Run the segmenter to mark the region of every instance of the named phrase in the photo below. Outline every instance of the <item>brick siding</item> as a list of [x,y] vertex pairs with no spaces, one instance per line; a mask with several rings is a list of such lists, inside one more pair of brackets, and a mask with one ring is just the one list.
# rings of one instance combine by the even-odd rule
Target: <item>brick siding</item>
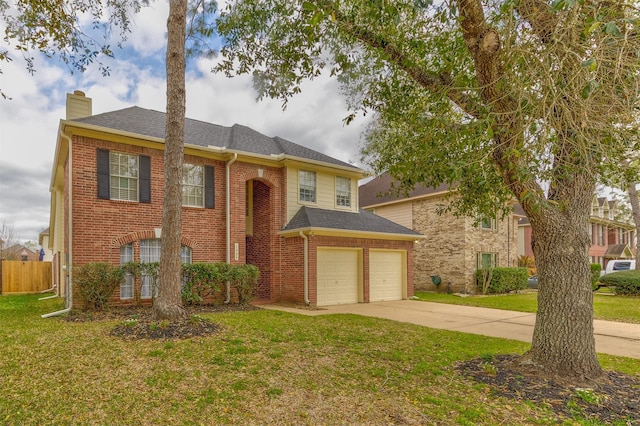
[[[474,218],[464,217],[457,217],[450,213],[437,214],[437,208],[448,203],[445,197],[433,197],[413,201],[413,216],[414,230],[427,237],[415,244],[415,260],[414,269],[416,289],[443,292],[459,292],[472,294],[476,292],[475,275],[478,252],[498,253],[498,266],[517,266],[517,219],[511,216],[497,222],[497,230],[483,230],[474,225]],[[433,285],[431,276],[440,276],[442,281],[439,285]]]

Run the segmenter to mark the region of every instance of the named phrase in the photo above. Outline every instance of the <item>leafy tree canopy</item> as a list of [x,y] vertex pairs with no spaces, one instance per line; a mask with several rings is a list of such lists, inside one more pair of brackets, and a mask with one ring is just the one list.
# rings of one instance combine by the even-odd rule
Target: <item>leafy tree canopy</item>
[[7,48],[11,47],[23,57],[30,72],[35,72],[33,52],[40,52],[51,58],[56,54],[72,69],[84,71],[89,64],[98,61],[100,68],[105,75],[110,71],[99,61],[99,57],[113,57],[113,51],[109,42],[113,30],[117,29],[121,39],[125,40],[131,28],[131,14],[138,12],[142,6],[149,3],[145,0],[116,0],[103,3],[84,0],[58,1],[45,1],[23,0],[14,1],[0,0],[0,18],[4,27],[4,45],[0,51],[0,61],[10,61],[14,58]]
[[287,99],[300,91],[301,80],[315,78],[325,69],[341,80],[352,112],[375,113],[376,119],[367,132],[363,156],[376,172],[388,170],[408,189],[418,182],[433,187],[442,182],[459,185],[461,197],[453,201],[460,212],[495,211],[514,195],[530,209],[548,207],[548,200],[562,204],[562,187],[576,172],[586,174],[589,181],[614,176],[629,150],[637,150],[635,139],[639,86],[640,51],[638,2],[622,1],[561,0],[450,1],[434,2],[427,0],[240,0],[228,6],[219,22],[219,32],[226,38],[225,59],[216,69],[229,75],[252,73],[259,95]]
[[[69,67],[71,72],[78,71],[83,72],[94,62],[105,76],[111,72],[104,59],[113,57],[116,48],[122,48],[134,25],[134,15],[150,4],[150,0],[110,0],[106,2],[98,2],[86,0],[52,1],[30,0],[20,0],[16,1],[0,0],[0,27],[5,33],[0,48],[0,62],[11,62],[17,57],[25,61],[28,71],[33,74],[35,70],[34,58],[38,52],[49,58],[56,56]],[[214,51],[212,44],[215,26],[216,1],[206,0],[194,0],[189,2],[187,16],[187,33],[186,52],[187,56],[211,55]],[[0,95],[5,96],[0,87]]]

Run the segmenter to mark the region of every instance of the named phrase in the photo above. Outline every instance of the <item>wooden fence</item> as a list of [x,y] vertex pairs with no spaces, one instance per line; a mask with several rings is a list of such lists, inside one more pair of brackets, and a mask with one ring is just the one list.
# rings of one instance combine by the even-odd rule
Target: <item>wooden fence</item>
[[10,261],[4,260],[0,262],[0,294],[14,294],[35,293],[47,290],[52,287],[52,263],[39,261]]

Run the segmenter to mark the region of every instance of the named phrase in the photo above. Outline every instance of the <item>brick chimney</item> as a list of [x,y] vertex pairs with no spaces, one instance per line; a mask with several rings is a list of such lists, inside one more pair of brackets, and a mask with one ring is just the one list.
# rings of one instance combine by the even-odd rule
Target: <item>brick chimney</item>
[[91,98],[86,97],[84,92],[77,90],[72,93],[74,94],[69,93],[67,94],[66,103],[66,119],[69,120],[91,116],[92,114],[92,102]]

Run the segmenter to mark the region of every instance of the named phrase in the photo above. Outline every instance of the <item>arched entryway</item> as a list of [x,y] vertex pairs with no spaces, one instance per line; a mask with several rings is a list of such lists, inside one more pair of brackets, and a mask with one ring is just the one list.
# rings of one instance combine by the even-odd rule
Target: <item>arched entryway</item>
[[246,182],[246,262],[257,266],[260,271],[260,277],[255,295],[261,299],[270,299],[271,295],[270,287],[272,270],[273,220],[273,210],[270,187],[261,181],[254,179]]

